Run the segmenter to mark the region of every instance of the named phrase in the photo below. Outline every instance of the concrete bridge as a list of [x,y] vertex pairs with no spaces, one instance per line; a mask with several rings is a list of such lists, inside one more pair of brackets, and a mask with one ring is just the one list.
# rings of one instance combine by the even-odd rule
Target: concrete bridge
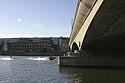
[[[125,54],[124,50],[125,52],[125,1],[123,0],[78,0],[78,3],[74,21],[72,28],[72,32],[71,32],[69,44],[70,50],[71,52],[67,54],[70,58],[75,56],[77,57],[73,58],[71,60],[64,57],[60,57],[59,62],[59,64],[73,66],[86,66],[92,65],[97,66],[109,66],[109,65],[125,66],[125,60],[125,59],[123,60],[120,59],[124,57],[120,55],[124,55]],[[113,60],[114,56],[113,54],[115,54],[115,58],[121,58],[118,60]],[[103,59],[98,59],[94,57],[100,57]],[[87,58],[86,59],[82,56],[87,56]],[[93,57],[94,52],[97,53]],[[98,65],[97,64],[101,62],[103,63]],[[79,61],[81,60],[85,60],[83,62]],[[100,56],[100,55],[104,55],[105,56]],[[124,64],[121,65],[121,63],[124,63]],[[123,52],[122,53],[122,54],[119,53]],[[106,56],[109,55],[108,57]]]

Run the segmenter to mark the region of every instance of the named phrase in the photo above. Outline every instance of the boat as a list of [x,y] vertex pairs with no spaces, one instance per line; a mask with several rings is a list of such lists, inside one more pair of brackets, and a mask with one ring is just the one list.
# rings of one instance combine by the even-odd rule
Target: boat
[[52,60],[56,58],[57,57],[49,56],[49,60]]
[[15,60],[14,59],[11,55],[10,58],[11,60]]

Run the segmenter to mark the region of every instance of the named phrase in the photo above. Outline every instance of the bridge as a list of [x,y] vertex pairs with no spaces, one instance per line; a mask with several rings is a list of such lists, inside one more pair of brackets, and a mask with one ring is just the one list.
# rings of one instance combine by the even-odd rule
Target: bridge
[[[125,30],[125,1],[123,0],[78,0],[78,2],[75,17],[74,22],[72,27],[72,31],[70,37],[69,45],[70,49],[70,52],[65,55],[67,56],[61,57],[59,59],[59,63],[60,65],[77,66],[116,66],[125,66],[125,58],[123,55],[125,54]],[[120,64],[123,63],[124,63],[124,64]]]

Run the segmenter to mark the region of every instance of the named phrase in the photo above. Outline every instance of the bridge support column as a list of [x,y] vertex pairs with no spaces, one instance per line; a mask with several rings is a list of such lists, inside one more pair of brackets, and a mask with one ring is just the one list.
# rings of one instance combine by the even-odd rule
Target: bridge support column
[[61,66],[72,66],[87,67],[93,67],[91,66],[97,67],[95,66],[99,67],[103,67],[102,66],[106,67],[115,66],[125,66],[125,58],[124,54],[125,54],[124,52],[120,52],[122,51],[115,53],[117,52],[107,51],[83,51],[79,52],[81,51],[77,51],[75,52],[69,52],[63,56],[60,56],[58,59],[58,64]]

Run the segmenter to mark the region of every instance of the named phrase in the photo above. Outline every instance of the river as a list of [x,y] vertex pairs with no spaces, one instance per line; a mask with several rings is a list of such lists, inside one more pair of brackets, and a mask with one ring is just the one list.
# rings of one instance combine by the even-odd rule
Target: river
[[48,58],[46,57],[28,56],[13,56],[12,59],[10,57],[6,56],[0,56],[0,83],[125,83],[125,68],[87,68],[69,67],[59,67],[57,62],[57,58],[53,60],[48,60]]

